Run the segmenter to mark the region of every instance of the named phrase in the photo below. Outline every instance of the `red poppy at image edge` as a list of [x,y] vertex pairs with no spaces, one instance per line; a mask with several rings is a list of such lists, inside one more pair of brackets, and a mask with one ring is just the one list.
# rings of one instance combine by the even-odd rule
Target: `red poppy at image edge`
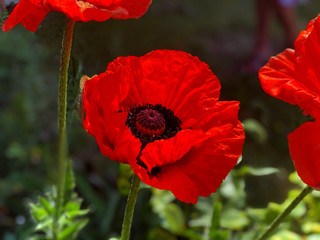
[[245,136],[242,126],[238,119],[239,101],[218,101],[220,90],[220,82],[205,63],[185,52],[166,50],[157,50],[140,57],[120,57],[109,64],[106,72],[85,81],[83,89],[83,124],[88,133],[94,136],[103,154],[113,160],[130,164],[133,170],[140,178],[145,183],[156,188],[170,190],[179,200],[189,203],[196,203],[198,196],[207,197],[217,189],[236,163],[241,154]]
[[92,20],[101,22],[111,18],[118,19],[139,18],[148,10],[151,0],[73,0],[20,0],[20,1],[3,25],[1,29],[5,32],[10,30],[19,23],[20,23],[30,31],[36,31],[41,23],[49,12],[52,11],[62,12],[68,17],[76,21],[80,21],[87,22]]
[[270,95],[280,99],[291,104],[299,106],[303,110],[305,115],[310,115],[316,120],[304,123],[290,134],[289,133],[288,139],[290,154],[298,174],[303,182],[315,189],[320,190],[320,102],[320,64],[319,60],[320,56],[320,15],[310,22],[305,31],[300,33],[295,43],[295,50],[288,49],[276,56],[271,58],[267,64],[259,70],[259,76],[263,90]]

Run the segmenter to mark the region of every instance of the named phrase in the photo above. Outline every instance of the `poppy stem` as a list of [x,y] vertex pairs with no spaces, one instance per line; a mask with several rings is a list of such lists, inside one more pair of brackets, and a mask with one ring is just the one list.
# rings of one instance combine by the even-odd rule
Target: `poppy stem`
[[59,103],[58,112],[58,131],[59,135],[58,140],[58,164],[57,195],[55,203],[55,210],[53,222],[53,234],[54,240],[58,240],[59,230],[59,220],[62,209],[64,203],[66,171],[67,167],[68,155],[67,136],[66,131],[66,120],[67,98],[67,94],[68,72],[70,57],[71,48],[74,25],[74,21],[67,17],[66,21],[62,43],[62,47],[60,63],[59,76],[59,84],[58,105]]
[[133,180],[132,180],[130,189],[127,201],[127,203],[124,218],[122,228],[121,236],[121,240],[129,240],[134,210],[139,189],[141,180],[140,179],[135,173],[133,176]]
[[309,186],[306,186],[300,193],[287,207],[271,224],[265,231],[258,239],[259,240],[264,240],[268,238],[271,234],[279,225],[291,212],[304,198],[306,196],[310,193],[311,193],[313,189]]

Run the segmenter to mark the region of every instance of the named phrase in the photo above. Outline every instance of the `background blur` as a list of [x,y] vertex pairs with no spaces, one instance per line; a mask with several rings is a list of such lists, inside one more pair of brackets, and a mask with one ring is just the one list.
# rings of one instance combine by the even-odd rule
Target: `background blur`
[[[118,56],[141,55],[156,49],[172,49],[186,51],[208,63],[221,82],[221,100],[237,100],[241,102],[239,116],[245,127],[247,138],[244,146],[242,162],[234,169],[218,192],[211,197],[199,199],[199,203],[195,205],[179,202],[168,192],[145,188],[140,191],[133,223],[132,239],[144,240],[211,239],[251,239],[282,210],[280,204],[301,189],[298,177],[293,172],[294,168],[289,155],[286,136],[307,119],[299,108],[268,96],[261,89],[257,74],[247,72],[242,68],[254,49],[256,29],[255,5],[253,0],[198,1],[192,0],[154,0],[148,12],[138,20],[111,20],[101,23],[76,23],[69,83],[69,125],[68,129],[70,152],[75,171],[78,193],[84,199],[83,206],[90,207],[89,222],[77,239],[94,240],[119,235],[121,227],[129,181],[127,168],[114,162],[101,155],[94,138],[85,132],[75,110],[80,76],[85,74],[91,76],[105,71],[107,64]],[[37,195],[43,195],[50,190],[55,179],[57,126],[57,90],[60,47],[64,17],[57,13],[50,13],[37,32],[33,33],[19,26],[7,33],[0,32],[0,240],[26,240],[35,228],[28,209],[28,203],[37,201]],[[319,195],[313,193],[277,232],[278,239],[320,239]],[[297,6],[298,31],[305,29],[308,22],[320,12],[320,1],[312,0],[307,4]],[[274,19],[271,25],[270,56],[285,49],[282,29]]]

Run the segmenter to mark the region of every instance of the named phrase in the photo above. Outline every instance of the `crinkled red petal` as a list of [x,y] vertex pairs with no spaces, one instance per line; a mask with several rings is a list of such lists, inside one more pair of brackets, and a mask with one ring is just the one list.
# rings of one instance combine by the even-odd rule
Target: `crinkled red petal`
[[305,44],[308,37],[311,32],[313,31],[314,27],[314,20],[316,19],[312,19],[309,23],[306,29],[306,30],[301,31],[298,37],[295,42],[295,48],[297,52],[297,55],[300,56],[302,52],[302,55],[304,55],[305,49]]
[[220,92],[220,85],[219,81],[209,68],[207,64],[201,61],[196,57],[184,52],[169,50],[156,50],[139,58],[135,57],[120,57],[108,65],[107,72],[126,72],[126,76],[127,81],[130,86],[129,94],[127,99],[123,101],[122,105],[128,106],[127,102],[132,102],[133,98],[137,104],[147,103],[152,104],[161,104],[174,111],[175,115],[182,121],[185,126],[190,126],[199,120],[197,119],[218,100]]
[[[171,139],[156,141],[147,145],[142,152],[141,160],[145,163],[148,169],[141,167],[133,157],[129,162],[136,174],[147,184],[160,189],[169,189],[179,200],[190,203],[196,203],[198,196],[207,196],[211,193],[215,192],[223,180],[235,165],[242,152],[242,147],[245,137],[242,125],[237,118],[238,102],[217,102],[216,111],[221,111],[220,113],[213,111],[198,124],[199,129],[191,130],[183,130]],[[150,175],[150,170],[154,167],[158,167],[162,170],[154,176]],[[223,109],[229,109],[224,112]]]
[[296,47],[295,51],[296,57],[296,64],[295,69],[299,78],[306,87],[314,92],[318,95],[320,95],[320,65],[318,60],[320,55],[320,47],[319,43],[320,39],[320,17],[317,18],[311,21],[308,26],[306,30],[301,33],[298,38],[295,45]]
[[[143,73],[141,71],[141,66],[139,62],[139,58],[135,57],[120,57],[115,60],[109,64],[106,72],[112,79],[113,85],[116,90],[112,92],[109,96],[105,96],[105,101],[112,101],[112,104],[115,109],[113,110],[127,110],[136,105],[141,105],[144,103],[149,103],[147,98],[144,96],[144,92],[140,87],[140,82],[143,77]],[[101,80],[101,84],[105,84],[100,88],[108,89],[109,87],[107,82],[103,83]]]
[[[113,84],[114,82],[112,78],[109,79],[109,75],[104,73],[89,80],[85,84],[83,96],[84,117],[83,121],[85,129],[92,135],[95,137],[102,153],[111,159],[126,163],[128,162],[128,155],[134,154],[138,155],[140,148],[140,141],[133,136],[130,131],[125,125],[125,121],[127,117],[127,112],[120,112],[114,108],[115,102],[110,99],[110,101],[106,101],[106,97],[114,96],[117,92],[115,87],[118,84]],[[109,83],[108,88],[100,88],[105,83]]]
[[290,134],[288,137],[290,154],[293,161],[298,174],[303,182],[312,187],[320,191],[320,137],[319,139],[320,131],[320,123],[316,121],[317,122],[307,122],[302,125]]
[[141,62],[144,78],[141,83],[147,91],[148,95],[147,100],[151,99],[151,103],[160,103],[174,111],[176,116],[183,122],[191,118],[196,118],[196,115],[208,106],[213,104],[218,100],[220,92],[220,85],[219,81],[209,68],[209,67],[206,63],[202,62],[196,57],[184,52],[178,51],[160,50],[158,51],[154,51],[141,58]]
[[145,13],[151,4],[151,0],[92,0],[63,0],[65,1],[57,0],[21,0],[17,5],[9,17],[4,24],[2,28],[3,31],[8,31],[19,23],[20,23],[30,31],[36,31],[39,25],[50,11],[56,11],[64,13],[68,17],[76,21],[81,21],[86,22],[94,20],[95,21],[104,21],[113,18],[118,19],[139,18]]
[[320,98],[318,94],[317,89],[313,87],[308,83],[309,79],[306,74],[304,77],[297,73],[297,69],[296,66],[300,64],[295,62],[295,53],[293,49],[288,49],[274,57],[270,58],[269,62],[263,67],[259,70],[259,76],[262,87],[264,91],[270,95],[280,99],[291,104],[297,105],[304,110],[305,114],[309,114],[316,118],[320,115]]
[[148,169],[150,173],[153,167],[160,167],[166,165],[171,164],[182,158],[185,154],[189,152],[192,147],[200,144],[210,137],[210,136],[206,134],[201,130],[196,130],[186,129],[178,132],[176,136],[166,140],[160,140],[150,143],[143,149],[141,159],[146,165]]
[[44,19],[47,14],[48,14],[50,10],[45,9],[42,4],[43,0],[21,0],[18,4],[5,22],[2,27],[2,31],[6,32],[10,30],[19,23],[21,23],[24,27],[33,32],[37,30],[40,24]]
[[[238,116],[239,102],[235,101],[217,101],[210,109],[201,114],[202,116],[190,129],[182,127],[186,130],[180,131],[175,137],[165,140],[161,140],[150,143],[144,148],[141,158],[148,168],[149,172],[150,172],[152,168],[161,166],[171,164],[182,158],[192,147],[203,142],[211,137],[212,131],[214,135],[217,132],[224,131],[226,124],[238,124]],[[166,148],[166,152],[162,150]]]
[[[195,124],[191,126],[191,128],[196,129],[200,129],[206,132],[207,132],[225,125],[226,123],[235,124],[239,121],[238,118],[239,102],[237,101],[217,101],[214,105],[202,112],[199,116],[198,120]],[[181,126],[186,127],[184,123]]]
[[118,19],[139,18],[145,13],[151,4],[151,0],[134,0],[136,1],[128,0],[77,0],[64,0],[63,2],[59,0],[49,0],[48,3],[52,9],[52,10],[61,12],[65,14],[69,17],[76,21],[81,21],[86,22],[94,20],[95,21],[103,21],[107,20],[111,18]]

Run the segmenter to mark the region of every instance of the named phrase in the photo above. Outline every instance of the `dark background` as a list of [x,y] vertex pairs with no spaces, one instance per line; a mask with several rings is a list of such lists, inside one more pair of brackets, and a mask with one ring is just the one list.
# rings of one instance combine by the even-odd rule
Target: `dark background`
[[[241,197],[245,205],[239,207],[264,208],[271,202],[283,202],[293,185],[288,179],[288,175],[295,170],[289,156],[286,136],[307,119],[299,108],[280,101],[265,94],[260,86],[257,74],[247,74],[241,67],[250,55],[254,45],[256,24],[254,0],[227,0],[223,1],[203,0],[154,0],[148,12],[138,20],[110,20],[103,22],[76,23],[70,68],[69,91],[68,128],[70,152],[76,175],[77,191],[84,200],[83,206],[91,209],[90,222],[80,235],[79,239],[104,239],[108,236],[117,236],[120,232],[126,198],[117,190],[118,163],[109,160],[101,154],[94,139],[85,132],[75,110],[80,75],[85,74],[91,76],[105,71],[108,63],[119,56],[135,55],[140,56],[156,49],[172,49],[186,51],[208,63],[221,82],[221,100],[237,100],[241,102],[239,116],[245,126],[247,138],[244,146],[242,162],[235,169],[243,169],[243,165],[257,168],[272,167],[279,169],[278,173],[265,176],[257,176],[250,174],[240,176],[244,184],[245,195]],[[7,33],[0,32],[0,238],[6,240],[27,239],[33,228],[33,223],[29,215],[27,203],[50,190],[55,181],[57,125],[57,91],[60,48],[64,15],[57,13],[49,13],[37,32],[33,33],[19,26]],[[140,192],[134,222],[133,239],[188,239],[186,233],[177,232],[165,226],[158,227],[163,221],[148,199],[156,194],[147,189]],[[318,14],[320,7],[320,1],[313,0],[309,4],[299,5],[296,9],[299,30],[305,29],[308,22]],[[270,43],[272,47],[270,56],[285,49],[282,29],[275,18],[270,27],[271,35]],[[197,207],[172,200],[184,213],[184,231],[191,230],[201,232],[203,228],[193,228],[188,220],[200,218],[201,215],[193,215]],[[247,226],[242,231],[252,231]],[[223,203],[229,199],[221,198]]]

